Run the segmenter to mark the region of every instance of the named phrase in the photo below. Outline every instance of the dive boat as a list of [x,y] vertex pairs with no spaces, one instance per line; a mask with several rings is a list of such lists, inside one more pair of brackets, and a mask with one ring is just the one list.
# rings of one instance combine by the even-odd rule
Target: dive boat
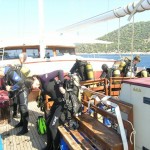
[[[149,92],[150,84],[149,86],[150,78],[142,78],[140,79],[132,79],[129,81],[124,81],[123,86],[121,90],[120,97],[120,101],[123,101],[121,107],[126,111],[128,110],[127,107],[130,108],[132,106],[128,104],[126,108],[124,101],[133,105],[134,116],[133,117],[133,124],[137,133],[135,136],[135,140],[134,142],[135,148],[128,147],[128,145],[124,138],[125,138],[125,133],[122,139],[119,134],[119,140],[121,143],[120,147],[125,147],[120,150],[150,150],[150,132],[149,126],[150,122],[149,115],[149,111],[150,97]],[[15,136],[18,130],[13,128],[16,123],[17,119],[11,119],[11,123],[9,124],[2,123],[2,125],[0,129],[0,133],[2,133],[2,140],[0,137],[0,146],[3,145],[4,149],[8,150],[15,149],[24,149],[22,150],[31,149],[42,149],[45,145],[46,137],[39,136],[36,129],[36,120],[38,116],[44,114],[37,107],[35,102],[30,102],[29,105],[30,114],[29,131],[30,131],[27,135],[20,137]],[[101,65],[105,63],[110,67],[113,65],[115,60],[101,59],[86,59],[79,57],[75,55],[71,55],[66,54],[62,56],[56,56],[57,51],[59,48],[64,50],[65,49],[68,51],[63,53],[69,53],[68,50],[69,50],[74,54],[74,46],[69,47],[65,46],[58,46],[57,44],[52,46],[43,46],[52,50],[54,57],[46,58],[37,58],[31,59],[33,58],[27,60],[26,65],[36,74],[40,74],[47,73],[54,70],[58,69],[62,69],[66,72],[69,72],[74,63],[75,63],[76,59],[80,59],[89,61],[92,65],[94,71],[101,71]],[[110,19],[122,17],[128,14],[136,14],[134,13],[150,9],[150,0],[144,0],[129,4],[125,7],[119,8],[109,12],[102,15],[98,18],[91,18],[88,23],[92,23],[104,21]],[[38,54],[40,45],[34,45],[30,46],[25,44],[20,47],[11,46],[11,49],[8,45],[4,47],[6,51],[12,49],[22,49],[22,52],[27,52],[28,49],[38,49],[37,55]],[[90,130],[94,130],[95,134],[99,134],[95,136],[97,139],[101,136],[103,143],[106,143],[104,134],[103,130],[100,132],[98,132],[99,128],[94,125],[90,126]],[[0,65],[2,66],[7,64],[18,63],[18,59],[13,59],[15,60],[9,59],[11,60],[1,60]],[[108,135],[107,141],[113,145],[113,131],[109,132],[109,129],[104,131]],[[61,30],[70,30],[73,26],[68,27]],[[115,115],[109,114],[113,118],[117,117]],[[90,122],[83,122],[82,126],[86,124]],[[123,115],[125,114],[121,114],[122,118],[127,117]],[[43,57],[42,51],[44,50],[39,50]],[[97,108],[94,105],[93,107],[96,111]],[[110,97],[105,97],[109,101]],[[119,121],[123,120],[119,116]],[[94,139],[91,137],[90,142]],[[102,114],[105,112],[101,110]],[[112,136],[108,136],[109,135],[110,132]],[[99,146],[98,149],[102,149]],[[117,103],[122,103],[118,101]],[[3,51],[4,54],[4,48]],[[118,132],[117,135],[118,138]]]

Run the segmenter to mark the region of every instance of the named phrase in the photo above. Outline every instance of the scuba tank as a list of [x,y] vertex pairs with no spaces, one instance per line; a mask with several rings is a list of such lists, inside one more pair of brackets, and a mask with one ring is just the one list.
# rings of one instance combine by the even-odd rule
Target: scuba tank
[[[120,77],[121,73],[120,74],[120,70],[116,69],[115,71],[114,69],[113,76],[114,77]],[[115,81],[114,79],[114,84],[116,84],[121,83],[119,81]]]
[[88,80],[93,80],[94,78],[94,74],[92,65],[88,62],[86,65],[86,71]]
[[119,67],[117,68],[121,71],[122,71],[126,64],[126,62],[125,61],[121,61]]
[[146,70],[142,70],[141,73],[141,77],[148,77],[148,72]]
[[115,71],[114,69],[113,76],[114,77],[120,77],[120,70],[116,69]]

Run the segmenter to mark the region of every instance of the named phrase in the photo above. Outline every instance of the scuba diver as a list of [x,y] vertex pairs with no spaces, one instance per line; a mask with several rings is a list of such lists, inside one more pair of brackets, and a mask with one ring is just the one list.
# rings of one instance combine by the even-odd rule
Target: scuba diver
[[70,71],[72,73],[70,74],[77,73],[78,73],[81,79],[81,81],[83,81],[87,80],[87,78],[86,67],[84,67],[88,64],[87,63],[86,61],[76,59],[76,61],[74,65],[73,66]]
[[[42,150],[55,150],[59,149],[60,143],[60,134],[58,131],[58,127],[65,119],[62,114],[64,114],[65,106],[65,100],[64,98],[66,94],[67,96],[67,88],[68,88],[70,92],[71,87],[67,86],[67,87],[65,90],[63,86],[65,82],[69,82],[64,80],[64,74],[63,70],[58,70],[45,74],[37,76],[30,77],[26,79],[25,83],[28,88],[36,89],[39,88],[41,89],[42,93],[49,95],[54,102],[46,118],[47,132],[47,146]],[[70,95],[73,96],[73,95],[74,94]]]
[[103,64],[101,68],[102,68],[102,73],[100,77],[101,78],[107,78],[109,81],[110,77],[114,76],[113,75],[113,69],[111,68],[107,68],[109,67],[105,64]]
[[8,66],[4,66],[6,67],[0,68],[0,77],[4,78],[5,82],[5,86],[7,91],[9,92],[11,91],[16,93],[14,94],[16,94],[18,98],[17,98],[19,102],[19,104],[21,116],[20,122],[16,125],[15,124],[15,128],[20,127],[22,127],[21,131],[17,133],[18,137],[19,135],[23,135],[28,132],[28,122],[29,118],[28,105],[28,97],[29,91],[26,87],[24,83],[24,80],[11,68],[13,67]]
[[126,64],[124,67],[123,72],[124,72],[124,76],[128,77],[132,76],[130,77],[135,77],[136,76],[137,66],[136,66],[141,60],[139,55],[138,55],[134,57],[132,61],[132,62],[131,64],[131,60],[127,59],[125,60]]
[[[44,150],[55,149],[53,150],[58,149],[59,143],[60,142],[59,139],[60,139],[57,127],[59,126],[59,119],[61,114],[62,114],[64,102],[63,101],[63,96],[65,93],[66,92],[64,88],[63,89],[64,78],[64,74],[62,70],[55,70],[57,71],[50,72],[50,73],[37,76],[30,77],[26,79],[25,83],[28,88],[36,89],[40,88],[43,95],[43,93],[49,95],[54,102],[54,103],[51,108],[49,114],[47,115],[47,119],[46,123],[47,127],[47,145],[44,149]],[[58,80],[55,80],[55,78],[58,78]],[[58,81],[58,85],[57,83]]]
[[[26,67],[25,66],[24,64],[27,58],[27,54],[23,52],[24,53],[20,53],[19,56],[19,60],[20,64],[15,64],[14,66],[10,66],[15,70],[13,71],[16,71],[19,76],[24,79],[27,77],[32,75],[30,69]],[[13,118],[18,118],[18,104],[17,106],[18,102],[18,96],[17,98],[16,93],[17,92],[13,91],[14,92],[10,91],[10,98],[14,99],[13,100]]]
[[150,74],[147,69],[144,69],[140,71],[136,74],[136,77],[142,78],[145,77],[150,77]]

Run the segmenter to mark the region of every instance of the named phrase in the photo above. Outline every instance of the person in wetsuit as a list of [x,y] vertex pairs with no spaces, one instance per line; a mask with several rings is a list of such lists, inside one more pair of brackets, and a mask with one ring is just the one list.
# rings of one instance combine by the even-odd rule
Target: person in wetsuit
[[[50,110],[48,115],[47,116],[47,146],[43,149],[46,150],[55,150],[59,149],[59,145],[60,141],[59,133],[57,128],[59,125],[60,117],[63,111],[64,102],[63,99],[65,93],[65,89],[63,87],[64,78],[64,74],[62,70],[58,70],[45,74],[37,76],[30,77],[25,81],[26,87],[34,89],[41,88],[42,92],[45,94],[49,95],[54,102],[54,103]],[[56,79],[57,77],[57,81]],[[59,84],[58,82],[59,80]]]
[[[29,91],[25,86],[24,81],[10,66],[6,66],[2,68],[0,68],[0,77],[5,78],[6,83],[6,90],[10,92],[11,91],[16,93],[19,101],[19,104],[21,116],[20,122],[14,127],[22,127],[21,131],[16,134],[19,135],[23,135],[28,132],[28,122],[29,118],[28,105],[28,97]],[[8,86],[7,84],[8,82],[9,84]]]
[[137,72],[136,74],[137,68],[137,66],[136,66],[141,60],[139,55],[137,55],[137,57],[136,55],[133,59],[131,64],[131,60],[130,59],[127,63],[126,61],[126,66],[124,68],[124,72],[125,76],[129,77],[127,76],[134,76],[132,77],[136,76]]
[[[12,66],[17,70],[17,74],[18,73],[20,77],[24,78],[24,76],[21,72],[20,70],[22,69],[27,58],[27,54],[25,53],[20,53],[19,56],[19,60],[20,64],[15,64],[15,66]],[[13,100],[13,118],[18,118],[18,96],[16,96],[16,91],[12,92],[12,90],[10,93],[11,97]],[[29,76],[30,71],[28,74]]]
[[109,81],[110,77],[114,76],[113,75],[113,71],[112,68],[107,68],[109,67],[105,64],[103,64],[101,68],[102,68],[102,73],[100,77],[101,78],[107,78]]

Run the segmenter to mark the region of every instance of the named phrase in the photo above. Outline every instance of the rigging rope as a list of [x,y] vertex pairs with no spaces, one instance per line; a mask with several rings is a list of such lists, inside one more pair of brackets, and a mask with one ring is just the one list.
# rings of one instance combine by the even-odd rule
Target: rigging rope
[[133,72],[132,74],[133,62],[133,58],[134,44],[134,15],[133,15],[132,28],[132,35],[131,48],[131,73],[130,77],[132,77],[132,76]]
[[[135,150],[135,136],[136,132],[134,128],[132,123],[128,120],[127,119],[128,124],[129,122],[131,126],[133,131],[131,132],[130,137],[130,142],[133,146],[134,143],[134,150]],[[132,136],[133,134],[133,138],[134,138],[132,142]]]
[[119,19],[119,23],[118,36],[118,52],[121,60],[120,46],[120,17]]
[[[108,41],[109,40],[108,31],[108,19],[107,21],[106,24],[107,22],[106,28],[107,26],[107,36],[106,40]],[[107,7],[108,11],[109,9],[109,3],[110,5],[109,1],[110,0],[108,0]],[[108,44],[106,44],[106,53],[108,50]]]
[[[133,16],[134,18],[134,14],[136,13],[138,7],[142,5],[141,4],[145,1],[144,0],[140,0],[136,6],[135,7],[128,19],[130,21]],[[147,0],[147,2],[148,2],[148,1]]]

